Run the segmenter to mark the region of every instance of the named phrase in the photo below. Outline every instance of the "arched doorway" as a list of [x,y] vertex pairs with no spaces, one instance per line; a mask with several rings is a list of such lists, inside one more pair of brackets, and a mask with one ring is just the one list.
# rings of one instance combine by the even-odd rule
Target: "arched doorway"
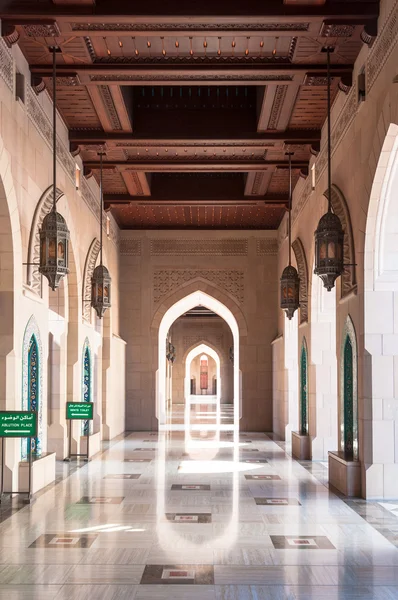
[[234,356],[233,381],[234,427],[238,429],[240,414],[240,386],[239,363],[239,329],[237,321],[231,310],[220,301],[206,293],[201,291],[196,291],[179,300],[168,309],[161,320],[158,333],[158,360],[157,383],[157,402],[156,407],[159,424],[159,428],[165,428],[167,423],[166,406],[166,354],[164,350],[169,330],[176,319],[191,309],[202,306],[209,309],[225,320],[232,332]]
[[[396,318],[396,308],[398,301],[398,261],[397,256],[398,214],[397,196],[398,176],[398,126],[397,121],[386,126],[385,120],[391,107],[389,103],[380,120],[378,131],[373,147],[380,150],[379,158],[374,177],[367,214],[364,256],[364,352],[362,385],[360,421],[363,433],[361,437],[361,460],[365,477],[362,481],[365,498],[396,498],[398,494],[398,467],[396,455],[396,433],[398,426],[398,416],[395,407],[398,403],[398,390],[396,368],[398,358]],[[380,133],[383,129],[386,133],[384,140],[380,141]]]
[[[185,360],[185,423],[189,425],[192,421],[190,412],[191,413],[192,408],[198,405],[206,403],[210,405],[215,404],[214,419],[205,423],[209,429],[221,429],[220,419],[221,413],[221,362],[218,353],[211,347],[203,343],[191,350],[188,354]],[[205,357],[208,365],[208,357],[214,360],[216,367],[216,373],[215,378],[218,383],[216,394],[209,394],[208,398],[195,394],[191,394],[191,369],[193,361],[198,357],[200,359],[200,363],[204,362],[202,357]]]

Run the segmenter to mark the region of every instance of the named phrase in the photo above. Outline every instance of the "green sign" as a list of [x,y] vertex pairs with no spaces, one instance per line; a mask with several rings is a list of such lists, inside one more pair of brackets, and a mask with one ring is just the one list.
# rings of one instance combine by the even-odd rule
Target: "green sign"
[[66,418],[73,420],[93,420],[93,402],[67,402],[66,407]]
[[37,412],[19,411],[0,411],[0,437],[9,437],[13,438],[26,437],[36,437],[37,433]]

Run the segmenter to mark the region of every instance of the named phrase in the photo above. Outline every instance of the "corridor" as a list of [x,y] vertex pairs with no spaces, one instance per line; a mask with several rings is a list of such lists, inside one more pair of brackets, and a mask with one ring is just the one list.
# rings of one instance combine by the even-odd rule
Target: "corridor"
[[331,599],[392,600],[398,598],[398,505],[386,502],[345,501],[328,490],[326,466],[322,463],[299,463],[291,459],[281,447],[264,434],[236,434],[226,431],[217,436],[202,430],[186,438],[183,432],[130,434],[117,438],[107,449],[38,496],[32,505],[21,508],[0,524],[0,599],[113,600],[176,599],[203,600],[286,600]]

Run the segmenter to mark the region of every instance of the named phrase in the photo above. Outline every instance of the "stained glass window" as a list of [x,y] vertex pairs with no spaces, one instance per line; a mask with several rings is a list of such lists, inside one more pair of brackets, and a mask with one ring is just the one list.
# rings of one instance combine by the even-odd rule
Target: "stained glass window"
[[300,373],[300,431],[301,435],[308,435],[308,392],[307,369],[307,352],[305,344],[303,343],[301,354]]
[[345,453],[348,457],[352,457],[354,453],[354,416],[353,397],[354,393],[353,388],[353,351],[351,339],[347,335],[344,346],[344,386],[343,390],[344,412],[344,449]]
[[[40,395],[39,394],[39,354],[37,342],[35,337],[33,334],[29,342],[28,353],[28,410],[39,412]],[[31,438],[31,445],[32,453],[36,455],[40,455],[42,450],[41,445],[41,441],[39,437]]]
[[[88,346],[86,346],[84,351],[83,360],[83,401],[87,402],[91,402],[91,360],[90,351]],[[82,422],[82,434],[85,435],[90,432],[90,421],[87,420]]]

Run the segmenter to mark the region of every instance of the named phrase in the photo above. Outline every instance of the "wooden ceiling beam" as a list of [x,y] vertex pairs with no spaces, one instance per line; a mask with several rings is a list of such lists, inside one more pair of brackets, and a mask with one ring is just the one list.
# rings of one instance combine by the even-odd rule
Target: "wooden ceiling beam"
[[283,208],[288,208],[288,200],[287,196],[280,197],[269,195],[255,197],[231,199],[231,200],[214,196],[204,199],[192,199],[190,198],[177,200],[167,199],[162,199],[140,196],[109,194],[104,194],[104,206],[105,210],[109,210],[113,206],[118,206],[122,205],[131,206],[150,206],[154,207],[159,206],[251,206],[267,205],[269,207]]
[[116,143],[119,148],[137,146],[177,146],[186,147],[190,146],[223,145],[260,146],[264,144],[282,142],[286,143],[307,144],[313,144],[321,139],[321,130],[312,130],[312,129],[276,131],[263,131],[257,134],[218,138],[219,137],[209,138],[151,138],[145,137],[135,134],[128,134],[120,132],[80,131],[81,130],[69,130],[69,139],[70,143],[85,145],[93,145],[111,143]]
[[54,4],[53,0],[21,3],[17,0],[9,0],[3,3],[0,17],[14,20],[34,17],[38,19],[43,18],[66,19],[81,22],[88,19],[90,23],[103,23],[112,19],[119,24],[131,22],[134,18],[142,18],[147,24],[161,16],[165,24],[169,19],[173,23],[198,20],[216,23],[226,19],[246,19],[254,16],[257,20],[260,13],[262,20],[277,18],[279,22],[290,22],[295,19],[297,20],[332,17],[360,19],[364,22],[379,15],[379,0],[372,0],[360,2],[350,1],[312,5],[299,3],[286,4],[281,0],[269,0],[263,3],[256,0],[246,0],[243,4],[239,2],[217,3],[212,0],[202,0],[194,3],[186,2],[182,6],[180,0],[170,0],[166,3],[162,0],[151,0],[151,2],[137,3],[130,0],[114,0],[110,2],[102,2],[97,7],[81,3]]
[[[81,64],[69,65],[61,64],[57,65],[57,77],[75,78],[78,83],[86,85],[104,85],[108,84],[131,85],[166,85],[171,82],[178,82],[178,85],[193,85],[206,83],[206,85],[247,85],[248,81],[257,85],[275,83],[286,85],[301,83],[306,75],[319,76],[325,76],[327,69],[326,64],[319,64],[289,63],[285,61],[272,60],[268,63],[260,65],[250,63],[242,65],[229,62],[220,66],[217,62],[213,64],[158,64],[136,63],[126,64],[117,62],[110,62],[94,64]],[[37,77],[52,77],[52,64],[31,64],[30,71]],[[330,68],[332,77],[342,77],[353,72],[353,64],[332,64]]]
[[[158,160],[152,161],[148,160],[140,162],[128,161],[103,161],[103,170],[111,169],[115,169],[121,172],[126,170],[131,171],[158,172],[223,172],[227,171],[238,172],[258,171],[273,167],[288,169],[288,161],[246,160],[248,161],[238,160],[199,160],[193,161],[188,161],[180,160],[170,161]],[[84,161],[84,167],[89,170],[100,169],[100,161]],[[308,167],[308,161],[292,160],[292,169],[300,169]]]

